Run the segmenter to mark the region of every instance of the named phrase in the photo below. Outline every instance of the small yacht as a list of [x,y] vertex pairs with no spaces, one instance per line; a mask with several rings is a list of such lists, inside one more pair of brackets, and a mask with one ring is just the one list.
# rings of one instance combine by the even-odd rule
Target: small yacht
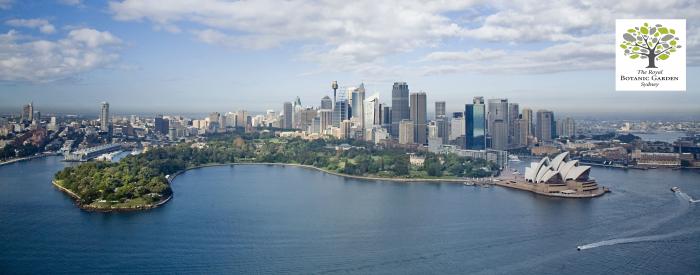
[[675,192],[679,192],[680,190],[680,188],[678,187],[673,187],[672,186],[671,191],[675,193]]

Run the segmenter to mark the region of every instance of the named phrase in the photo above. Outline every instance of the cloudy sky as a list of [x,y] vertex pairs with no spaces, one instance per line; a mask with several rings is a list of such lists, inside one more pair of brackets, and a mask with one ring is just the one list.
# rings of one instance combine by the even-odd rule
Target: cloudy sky
[[[547,108],[560,112],[602,114],[629,113],[700,115],[700,79],[700,49],[700,3],[696,1],[513,1],[332,1],[118,0],[108,1],[52,0],[38,1],[0,0],[0,111],[19,111],[20,105],[31,100],[43,110],[97,110],[99,101],[109,101],[116,112],[195,112],[280,109],[282,102],[299,96],[305,105],[317,105],[322,96],[329,93],[331,80],[338,80],[341,86],[354,86],[363,81],[369,92],[379,92],[383,101],[390,102],[391,84],[396,81],[406,81],[412,91],[426,91],[430,105],[437,100],[447,100],[448,111],[456,111],[474,96],[503,97],[533,108]],[[688,92],[614,92],[614,20],[624,18],[687,18]]]

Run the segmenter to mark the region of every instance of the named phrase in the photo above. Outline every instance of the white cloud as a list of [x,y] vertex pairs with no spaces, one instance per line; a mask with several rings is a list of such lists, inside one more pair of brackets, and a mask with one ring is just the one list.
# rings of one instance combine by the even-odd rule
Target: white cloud
[[[298,48],[301,59],[316,63],[326,70],[349,71],[365,74],[391,73],[399,70],[398,65],[390,64],[389,57],[425,49],[435,51],[418,60],[406,60],[410,67],[413,61],[423,61],[424,70],[432,73],[471,70],[473,62],[479,62],[484,71],[505,72],[553,72],[561,70],[580,70],[610,68],[612,61],[612,36],[615,18],[657,18],[660,10],[674,18],[688,18],[688,38],[697,37],[700,11],[694,1],[679,0],[659,1],[641,0],[632,3],[600,0],[581,1],[537,1],[531,0],[509,1],[427,1],[409,0],[382,1],[360,0],[354,1],[314,0],[278,1],[172,0],[166,5],[156,0],[120,0],[110,2],[110,9],[117,20],[151,22],[156,28],[178,31],[182,28],[202,42],[230,47],[261,49],[291,45]],[[460,49],[451,44],[448,51],[442,47],[446,44],[464,42],[478,46]],[[689,65],[698,64],[700,53],[688,52]],[[596,56],[602,60],[576,63],[575,59],[583,61],[586,56]],[[688,42],[688,49],[697,44],[697,39]]]
[[88,28],[74,29],[63,38],[56,40],[35,39],[27,36],[23,36],[15,30],[11,30],[6,33],[0,35],[0,81],[31,82],[48,82],[73,77],[77,75],[109,64],[119,57],[113,50],[120,44],[120,40],[108,32],[103,32]]
[[82,5],[82,0],[59,0],[58,2],[62,4],[75,6],[79,6]]
[[39,31],[45,34],[51,34],[55,32],[55,27],[46,20],[44,19],[13,19],[6,21],[6,24],[10,26],[17,27],[34,28],[39,29]]
[[0,9],[6,10],[11,8],[14,1],[12,0],[0,0]]

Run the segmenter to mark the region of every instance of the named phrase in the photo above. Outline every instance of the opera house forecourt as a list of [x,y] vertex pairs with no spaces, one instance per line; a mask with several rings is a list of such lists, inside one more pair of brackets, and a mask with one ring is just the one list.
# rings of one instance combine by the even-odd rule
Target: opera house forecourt
[[524,176],[520,176],[516,175],[512,178],[499,185],[517,188],[534,192],[540,194],[550,196],[576,198],[587,198],[600,196],[609,191],[609,189],[599,186],[594,178],[590,177],[591,166],[580,165],[578,160],[570,160],[568,152],[563,152],[552,159],[545,157],[538,162],[532,162],[530,166],[525,168]]

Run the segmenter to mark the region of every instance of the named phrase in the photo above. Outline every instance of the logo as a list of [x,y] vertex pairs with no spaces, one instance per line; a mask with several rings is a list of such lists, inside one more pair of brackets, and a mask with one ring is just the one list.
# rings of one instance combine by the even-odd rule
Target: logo
[[686,87],[685,20],[658,19],[654,20],[633,20],[625,19],[616,21],[616,90],[621,91],[685,91]]

